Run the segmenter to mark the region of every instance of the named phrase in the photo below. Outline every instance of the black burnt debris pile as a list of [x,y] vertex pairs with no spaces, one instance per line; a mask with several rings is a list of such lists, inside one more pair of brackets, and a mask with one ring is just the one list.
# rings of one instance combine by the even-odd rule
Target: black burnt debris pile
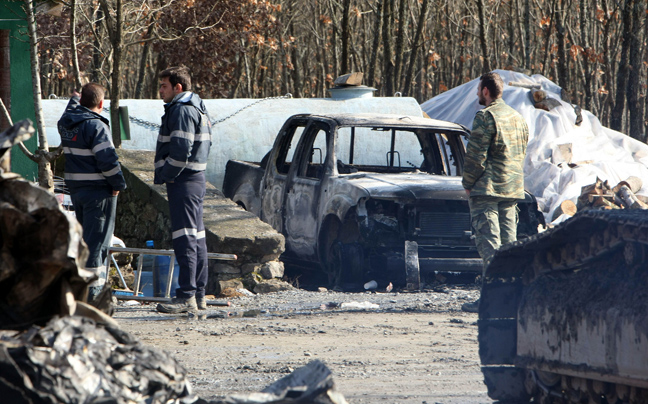
[[[161,403],[189,396],[189,385],[183,368],[171,357],[161,351],[143,346],[121,330],[111,317],[85,302],[88,285],[95,276],[84,268],[88,248],[83,243],[81,225],[63,211],[52,193],[11,173],[0,170],[0,330],[4,330],[0,339],[0,401],[15,403],[87,403],[108,398],[111,403],[143,402]],[[30,137],[35,132],[31,123],[25,119],[0,134],[0,161],[12,146]]]
[[185,369],[174,359],[156,348],[144,346],[127,333],[109,326],[97,326],[93,320],[80,316],[67,316],[53,319],[44,327],[33,327],[17,335],[3,337],[0,346],[0,392],[3,402],[28,403],[88,403],[92,402],[129,403],[139,402],[156,403],[166,403],[170,400],[188,398],[192,402],[189,383],[185,375]]
[[[87,248],[83,242],[81,227],[76,220],[71,220],[60,207],[54,195],[46,190],[21,178],[17,174],[1,171],[0,176],[0,329],[24,329],[35,323],[42,325],[55,315],[70,315],[81,312],[92,312],[97,311],[83,302],[89,282],[93,280],[93,274],[83,268],[87,254]],[[4,158],[11,146],[29,137],[34,131],[30,121],[24,120],[0,134],[0,159]]]

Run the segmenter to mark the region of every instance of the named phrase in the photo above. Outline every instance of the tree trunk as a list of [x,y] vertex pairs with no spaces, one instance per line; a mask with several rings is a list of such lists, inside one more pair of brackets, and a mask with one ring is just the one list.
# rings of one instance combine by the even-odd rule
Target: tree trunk
[[643,127],[644,105],[639,96],[642,91],[640,79],[643,68],[642,64],[644,52],[641,42],[645,31],[644,27],[645,17],[645,7],[642,0],[634,0],[632,15],[633,20],[632,25],[633,28],[630,42],[629,59],[629,73],[627,91],[626,91],[629,116],[629,123],[628,134],[632,137],[643,142],[646,138]]
[[611,15],[607,4],[607,0],[602,0],[602,5],[605,17],[602,22],[603,24],[602,34],[603,48],[603,63],[602,63],[604,70],[602,82],[604,88],[607,87],[607,93],[603,93],[600,98],[601,104],[599,109],[600,113],[599,118],[603,126],[610,126],[610,118],[612,82],[613,78],[612,77],[610,51],[610,19]]
[[610,126],[613,130],[623,131],[624,127],[623,117],[625,109],[625,103],[629,72],[629,64],[628,64],[631,38],[632,34],[632,22],[633,0],[624,0],[622,10],[622,40],[620,60],[616,80],[616,86],[615,103],[611,113]]
[[38,43],[33,4],[31,0],[24,1],[27,18],[27,24],[30,41],[31,73],[33,84],[33,99],[37,124],[38,138],[38,149],[34,154],[38,167],[38,180],[40,186],[53,192],[54,188],[53,175],[51,168],[51,162],[62,153],[62,148],[59,147],[56,152],[49,152],[49,148],[44,124],[44,120],[41,100],[42,96],[40,84],[40,72],[38,54]]
[[525,64],[525,69],[531,69],[531,38],[530,7],[530,3],[529,5],[530,0],[525,0],[525,6],[523,11],[524,13],[524,19],[525,33],[524,44],[525,52],[524,50]]
[[491,67],[488,53],[487,38],[487,32],[485,20],[485,6],[483,0],[477,0],[478,11],[479,25],[479,38],[481,49],[481,55],[483,59],[482,65],[483,67],[483,73],[491,72]]
[[[137,83],[135,88],[135,92],[134,97],[137,99],[145,98],[143,96],[147,70],[147,66],[150,58],[151,50],[151,41],[145,41],[140,59]],[[149,25],[146,36],[146,39],[150,39],[153,36],[155,24],[152,21]]]
[[559,7],[554,10],[554,16],[556,24],[556,38],[558,57],[558,64],[557,68],[558,72],[558,85],[563,89],[563,95],[567,95],[566,100],[571,101],[571,86],[569,83],[568,74],[565,45],[566,37],[565,33],[564,10],[564,5],[563,0],[559,0]]
[[[98,37],[93,38],[93,45],[92,58],[93,62],[92,71],[92,82],[99,82],[101,78],[101,72],[100,68],[101,64],[101,46]],[[96,9],[96,20],[101,20],[103,12],[101,8]],[[98,34],[99,32],[100,34],[101,26],[99,23],[96,28]]]
[[514,4],[513,0],[510,0],[509,4],[508,33],[508,61],[508,68],[512,68],[515,64],[515,49],[516,45],[515,22],[513,17],[515,14]]
[[81,91],[82,84],[81,79],[79,67],[77,47],[76,20],[76,0],[70,0],[70,33],[71,55],[73,65],[75,84],[77,91]]
[[[291,47],[291,55],[293,67],[291,74],[293,82],[294,88],[293,94],[295,98],[302,98],[302,81],[301,72],[299,66],[300,61],[299,60],[298,50],[294,43]],[[293,22],[291,22],[289,30],[293,36],[295,32]]]
[[545,39],[543,60],[542,67],[542,74],[547,76],[549,72],[549,63],[548,63],[550,52],[551,35],[555,17],[554,14],[556,0],[552,0],[550,7],[549,13],[550,19],[549,25],[545,33]]
[[116,0],[115,35],[113,45],[113,60],[111,80],[111,105],[110,110],[112,139],[115,147],[118,148],[121,146],[121,129],[119,111],[120,98],[122,89],[122,60],[123,38],[123,25],[122,4],[123,0]]
[[584,104],[584,108],[596,113],[592,109],[593,105],[592,90],[592,79],[593,73],[590,67],[590,53],[594,51],[590,46],[588,38],[588,34],[590,21],[589,17],[590,13],[588,4],[586,4],[586,0],[580,0],[579,7],[581,12],[580,17],[581,44],[583,48],[582,60],[583,70],[584,91],[585,97]]
[[[338,34],[334,23],[333,21],[331,32],[331,47],[329,48],[332,53],[333,74],[336,76],[339,76],[340,58],[338,52],[338,43],[337,45],[338,38]],[[332,20],[335,21],[335,8],[332,1],[333,0],[329,1],[329,6]]]
[[392,40],[392,24],[391,24],[394,11],[394,0],[384,0],[383,11],[383,28],[382,32],[383,46],[383,58],[384,62],[383,73],[383,89],[382,94],[385,96],[392,96],[394,93],[394,66],[392,58],[393,57],[391,44]]
[[406,10],[406,0],[400,0],[399,7],[397,36],[395,46],[395,54],[394,77],[395,81],[394,88],[397,89],[400,87],[402,74],[404,54],[405,52],[405,28],[408,24],[408,14]]
[[382,24],[382,12],[383,2],[384,1],[380,0],[377,2],[377,6],[375,14],[375,20],[372,46],[370,60],[368,68],[367,81],[367,86],[375,86],[375,76],[376,64],[378,56],[381,36]]
[[343,0],[342,23],[342,36],[341,40],[342,44],[341,57],[341,73],[343,74],[352,73],[349,69],[349,50],[350,34],[349,19],[350,7],[350,0]]
[[421,40],[429,6],[429,0],[423,0],[420,12],[416,31],[410,55],[407,72],[405,76],[405,82],[403,88],[403,95],[409,95],[412,93],[412,88],[413,74],[419,49],[421,46]]

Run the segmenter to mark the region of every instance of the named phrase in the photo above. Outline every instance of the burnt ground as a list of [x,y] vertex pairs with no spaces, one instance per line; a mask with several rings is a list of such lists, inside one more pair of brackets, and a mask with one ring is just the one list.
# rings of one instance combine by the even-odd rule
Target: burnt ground
[[351,403],[489,403],[479,364],[477,337],[477,314],[461,312],[461,304],[479,297],[479,287],[473,285],[442,285],[430,290],[414,293],[398,292],[382,293],[370,292],[352,293],[307,291],[300,289],[263,295],[230,298],[231,307],[211,306],[207,312],[198,316],[157,314],[153,304],[128,306],[121,302],[114,316],[121,326],[145,344],[156,346],[172,354],[186,369],[196,395],[207,400],[215,400],[231,394],[256,392],[314,359],[322,360],[331,369],[337,389]]

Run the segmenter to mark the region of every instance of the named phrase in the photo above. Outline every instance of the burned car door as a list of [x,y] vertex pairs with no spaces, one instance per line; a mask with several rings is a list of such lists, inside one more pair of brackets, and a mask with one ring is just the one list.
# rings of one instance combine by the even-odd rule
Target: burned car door
[[273,153],[268,162],[264,177],[261,183],[261,189],[259,193],[262,196],[260,218],[279,232],[283,232],[283,210],[285,187],[290,170],[294,160],[298,160],[296,153],[297,147],[304,131],[309,121],[306,119],[294,119],[289,121],[282,129],[273,148]]
[[332,169],[328,156],[329,126],[323,122],[313,121],[306,129],[302,137],[297,151],[299,156],[291,170],[285,189],[284,214],[283,218],[287,249],[302,259],[315,259],[317,242],[318,227],[318,212],[322,183],[331,175]]

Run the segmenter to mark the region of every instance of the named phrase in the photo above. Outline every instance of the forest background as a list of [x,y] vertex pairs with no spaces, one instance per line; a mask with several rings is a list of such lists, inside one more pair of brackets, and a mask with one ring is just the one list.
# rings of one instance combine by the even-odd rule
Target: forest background
[[645,142],[648,122],[646,25],[648,8],[644,0],[237,0],[50,0],[50,14],[36,12],[42,94],[66,96],[84,81],[95,81],[107,86],[112,102],[128,98],[159,98],[157,74],[164,68],[183,63],[192,69],[195,90],[204,98],[263,98],[291,93],[293,97],[325,97],[336,76],[352,72],[364,72],[364,85],[377,88],[376,96],[411,96],[421,103],[440,93],[471,80],[492,69],[510,69],[529,74],[542,74],[563,88],[563,99],[595,113],[605,125]]

